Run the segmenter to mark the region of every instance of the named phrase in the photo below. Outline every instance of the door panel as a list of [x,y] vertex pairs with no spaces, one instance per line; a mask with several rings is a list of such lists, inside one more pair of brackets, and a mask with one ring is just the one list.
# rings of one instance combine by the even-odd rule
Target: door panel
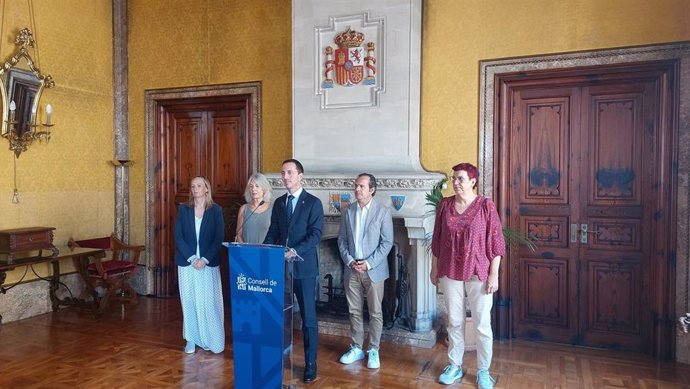
[[[522,259],[521,269],[523,273],[521,284],[525,286],[525,302],[521,319],[525,322],[530,322],[557,327],[567,330],[570,322],[568,313],[569,293],[568,288],[570,273],[568,268],[569,258],[551,258],[547,260],[535,259]],[[567,337],[562,340],[567,342]],[[567,331],[564,335],[570,335]]]
[[239,195],[237,188],[242,186],[238,179],[242,176],[241,171],[242,165],[238,159],[242,151],[239,139],[239,118],[228,116],[217,116],[213,118],[214,136],[214,147],[212,167],[214,171],[213,177],[214,179],[216,192],[231,195]]
[[201,133],[200,128],[203,129],[203,123],[201,113],[195,112],[187,113],[176,113],[172,115],[173,138],[175,139],[173,153],[174,157],[172,161],[174,174],[173,179],[175,186],[175,202],[179,204],[188,200],[190,188],[189,185],[192,178],[197,175],[203,165],[198,159],[201,154],[198,149],[203,146],[203,141],[199,139]]
[[541,88],[514,90],[514,108],[511,133],[513,166],[511,198],[518,200],[511,206],[514,223],[530,234],[539,238],[540,252],[534,253],[528,250],[520,250],[517,261],[512,261],[513,272],[518,275],[517,297],[513,300],[518,314],[514,330],[519,337],[568,343],[577,335],[577,284],[573,282],[577,275],[577,248],[570,243],[570,226],[572,214],[579,211],[578,202],[571,200],[573,195],[577,196],[577,186],[571,187],[573,171],[577,172],[578,166],[572,163],[571,149],[578,147],[579,138],[573,136],[572,126],[580,123],[571,119],[579,113],[579,90],[572,88]]
[[512,160],[514,183],[512,212],[518,225],[538,239],[539,250],[535,254],[521,250],[519,259],[512,264],[518,276],[517,319],[514,328],[516,336],[566,343],[646,351],[648,347],[649,310],[640,286],[648,283],[649,244],[644,244],[642,234],[650,229],[650,215],[641,181],[655,172],[654,127],[653,109],[644,106],[654,100],[654,83],[628,81],[597,86],[579,85],[568,87],[534,87],[513,90],[514,105],[511,139],[515,141]]
[[213,131],[209,134],[213,137],[211,144],[212,151],[209,165],[211,172],[210,176],[213,187],[214,200],[223,206],[226,224],[225,235],[227,240],[232,241],[235,235],[235,223],[240,204],[244,203],[243,196],[249,168],[247,159],[248,153],[244,145],[242,131],[243,113],[236,111],[220,111],[212,113],[211,118]]
[[580,307],[580,334],[584,345],[648,351],[649,303],[642,292],[642,286],[649,284],[649,263],[651,255],[649,239],[642,239],[651,229],[651,206],[653,195],[642,186],[644,182],[649,183],[656,169],[655,139],[658,127],[653,108],[644,106],[654,102],[654,83],[641,81],[604,86],[583,87],[583,122],[588,124],[581,132],[584,144],[589,139],[588,147],[582,149],[584,173],[580,185],[586,189],[582,214],[578,216],[579,222],[587,224],[587,231],[581,230],[580,249],[579,254],[582,272],[579,288],[581,292]]

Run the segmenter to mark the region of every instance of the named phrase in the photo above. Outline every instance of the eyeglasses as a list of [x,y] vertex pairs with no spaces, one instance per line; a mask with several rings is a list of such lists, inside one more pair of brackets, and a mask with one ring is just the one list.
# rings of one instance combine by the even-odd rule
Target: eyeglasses
[[456,182],[456,181],[460,183],[467,182],[473,179],[469,178],[468,178],[461,176],[456,176],[458,177],[453,177],[451,178],[452,182]]

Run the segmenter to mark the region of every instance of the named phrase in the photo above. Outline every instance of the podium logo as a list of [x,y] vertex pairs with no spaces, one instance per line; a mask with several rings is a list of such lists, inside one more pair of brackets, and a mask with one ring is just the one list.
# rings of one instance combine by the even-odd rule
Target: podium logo
[[237,286],[237,290],[247,290],[247,281],[245,276],[243,275],[245,274],[240,273],[237,277],[237,283],[236,281]]

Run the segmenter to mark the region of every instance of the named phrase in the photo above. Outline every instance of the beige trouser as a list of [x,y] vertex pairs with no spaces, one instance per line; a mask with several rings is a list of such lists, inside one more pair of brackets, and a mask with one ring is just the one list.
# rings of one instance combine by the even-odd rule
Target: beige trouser
[[384,293],[384,281],[376,283],[372,282],[367,273],[360,273],[353,271],[350,276],[346,278],[344,286],[349,308],[350,320],[353,345],[363,348],[364,338],[363,308],[364,302],[364,297],[366,294],[369,316],[369,348],[378,350],[383,326],[382,307],[382,301]]
[[470,308],[477,344],[477,368],[489,370],[492,358],[493,335],[491,325],[491,311],[494,295],[486,292],[486,283],[479,280],[475,275],[470,280],[466,281],[453,280],[443,276],[440,281],[446,304],[447,314],[447,330],[449,339],[448,356],[451,362],[458,366],[462,366],[465,346],[464,340],[466,316],[465,299],[466,294]]

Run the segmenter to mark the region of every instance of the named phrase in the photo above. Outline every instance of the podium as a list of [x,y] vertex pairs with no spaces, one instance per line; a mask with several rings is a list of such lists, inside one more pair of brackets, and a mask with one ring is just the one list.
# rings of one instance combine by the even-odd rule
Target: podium
[[292,306],[293,302],[292,263],[284,259],[285,247],[274,245],[227,243],[229,255],[232,337],[235,389],[270,389],[287,388],[286,383],[292,382]]

